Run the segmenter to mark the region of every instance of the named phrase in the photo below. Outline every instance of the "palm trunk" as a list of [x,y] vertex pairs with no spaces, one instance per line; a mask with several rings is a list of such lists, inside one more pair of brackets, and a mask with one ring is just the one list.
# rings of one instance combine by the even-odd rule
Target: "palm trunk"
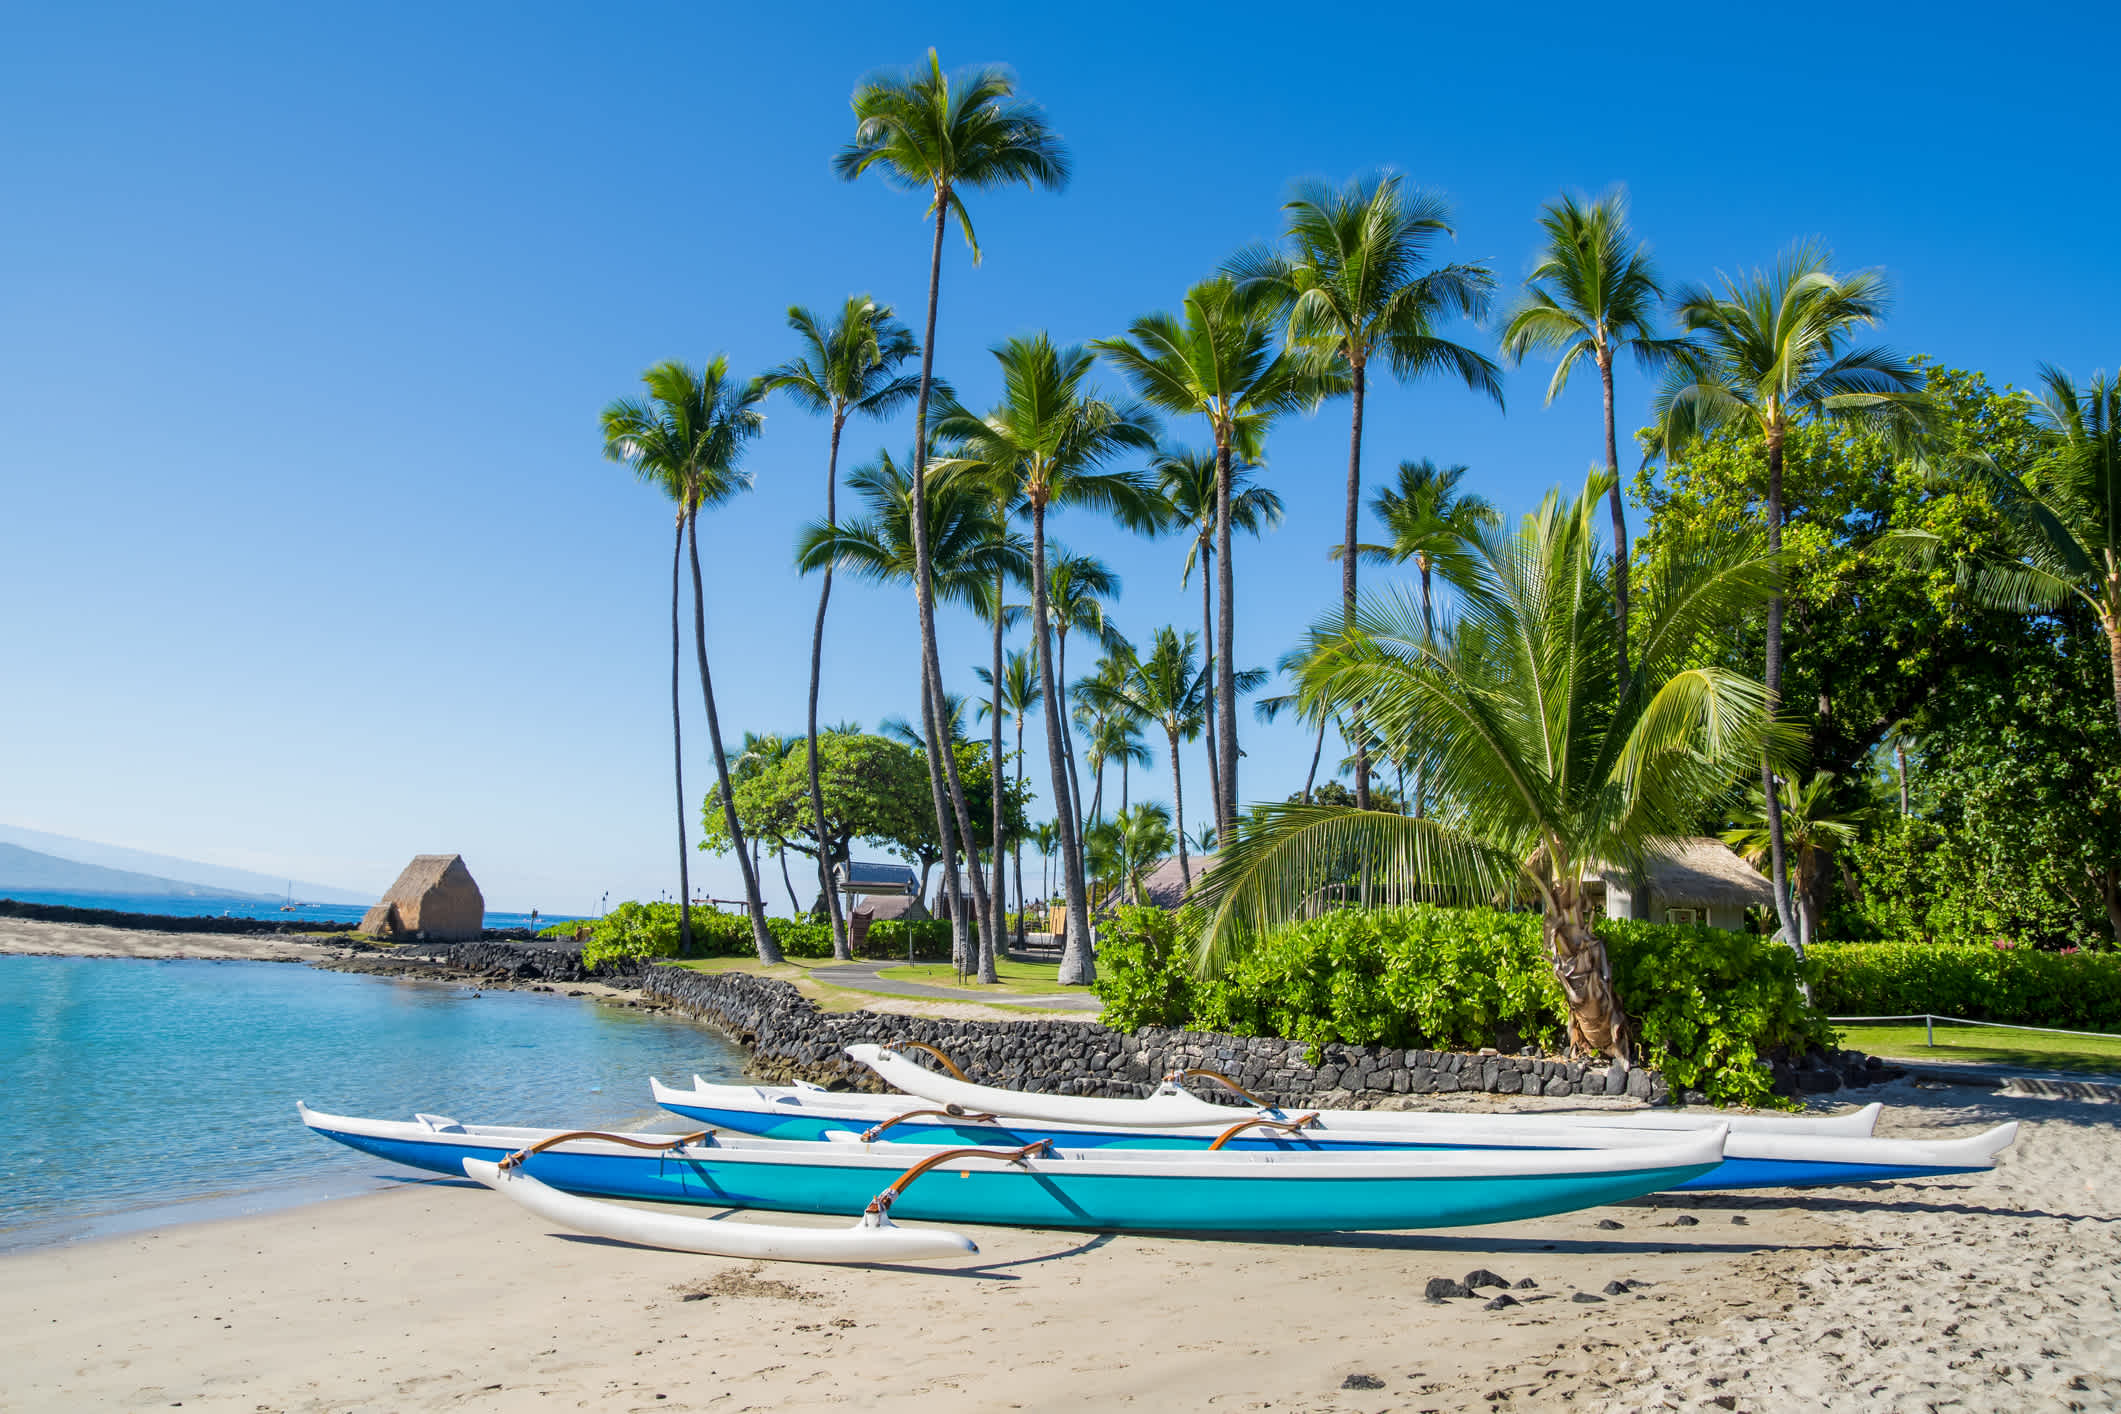
[[[1002,755],[1003,617],[1004,579],[997,571],[991,666],[991,696],[990,775],[992,787],[992,860],[994,871],[994,894],[1003,893],[1004,829],[1004,765]],[[1003,933],[998,915],[1005,913],[1005,899],[991,900],[989,916],[983,923],[979,947],[979,981],[984,984],[997,984],[996,951]]]
[[1573,1051],[1606,1054],[1626,1067],[1630,1059],[1630,1025],[1612,986],[1610,964],[1605,948],[1591,926],[1583,887],[1573,879],[1558,878],[1553,884],[1544,918],[1545,941],[1567,1004],[1569,1039]]
[[[1068,808],[1076,812],[1077,819],[1082,822],[1077,831],[1078,848],[1077,861],[1078,870],[1084,868],[1080,850],[1081,832],[1087,825],[1087,819],[1081,815],[1081,794],[1072,717],[1064,716],[1062,720],[1062,731],[1066,745],[1067,768],[1069,792],[1067,800]],[[1065,686],[1067,680],[1065,661],[1067,631],[1063,625],[1057,632],[1057,671],[1059,683]],[[1051,711],[1054,704],[1049,702],[1048,706]]]
[[792,884],[792,878],[787,866],[785,846],[777,845],[777,856],[784,879],[784,884],[791,906],[790,918],[799,919],[802,915],[802,910]]
[[[942,752],[948,793],[972,889],[974,915],[982,935],[991,938],[994,931],[992,924],[992,902],[978,848],[979,838],[971,823],[968,805],[954,751],[947,705],[937,659],[928,664],[929,689],[933,697],[936,720],[943,745]],[[969,948],[964,953],[967,971],[972,970],[973,949]]]
[[1216,519],[1215,534],[1216,612],[1219,629],[1213,649],[1216,656],[1216,748],[1220,754],[1216,820],[1220,839],[1227,843],[1234,833],[1238,794],[1238,747],[1234,669],[1234,569],[1231,548],[1231,502],[1233,475],[1228,429],[1218,429],[1216,475]]
[[1208,701],[1203,723],[1204,740],[1211,791],[1211,818],[1220,824],[1223,814],[1223,796],[1218,752],[1217,705],[1220,696],[1218,685],[1219,662],[1216,651],[1211,577],[1214,558],[1211,544],[1201,544],[1201,575],[1203,639]]
[[1057,979],[1064,985],[1088,985],[1095,979],[1094,950],[1090,930],[1084,870],[1068,787],[1074,752],[1063,744],[1061,724],[1064,720],[1057,685],[1048,614],[1043,504],[1032,503],[1034,598],[1034,634],[1045,709],[1050,761],[1060,833],[1068,917],[1067,936]]
[[[1780,793],[1771,761],[1763,757],[1762,774],[1771,856],[1771,888],[1781,932],[1801,958],[1804,948],[1792,911]],[[1778,570],[1775,589],[1768,601],[1766,614],[1764,679],[1770,716],[1778,709],[1782,675],[1782,637],[1784,602]],[[1779,429],[1768,433],[1767,539],[1769,555],[1779,556],[1782,545],[1782,498],[1783,438]]]
[[1328,719],[1322,711],[1313,754],[1307,774],[1303,794],[1303,804],[1311,805],[1316,773],[1322,754],[1323,744],[1326,735]]
[[[941,851],[944,891],[938,900],[938,916],[952,923],[952,963],[961,968],[969,940],[963,928],[961,914],[962,891],[959,882],[955,844],[947,836]],[[929,692],[924,669],[921,700],[923,744],[929,755],[932,796],[943,790],[935,766],[934,744],[940,732],[948,732],[940,721],[933,698]],[[939,822],[947,828],[952,822],[946,793],[937,804]]]
[[1629,551],[1622,496],[1619,483],[1614,405],[1614,387],[1610,352],[1602,348],[1596,353],[1603,391],[1604,427],[1608,470],[1613,482],[1608,493],[1614,543],[1614,581],[1616,636],[1620,677],[1624,685],[1629,675],[1627,642],[1629,622]]
[[1174,790],[1174,808],[1178,840],[1178,851],[1181,864],[1183,889],[1190,891],[1191,878],[1184,821],[1182,788],[1178,733],[1175,729],[1167,731]]
[[[1365,368],[1361,359],[1352,359],[1352,410],[1342,558],[1342,589],[1345,627],[1352,627],[1356,615],[1358,539],[1360,500],[1360,460],[1365,401]],[[1355,704],[1352,725],[1357,809],[1367,810],[1371,807],[1366,741],[1360,714],[1360,704]]]
[[[915,584],[921,658],[921,688],[924,716],[932,717],[930,669],[938,660],[932,592],[932,569],[925,514],[925,471],[927,455],[927,418],[933,378],[933,349],[939,294],[940,261],[949,206],[947,189],[935,192],[935,220],[919,385],[917,392],[913,497],[910,516],[915,550]],[[961,911],[956,905],[957,894],[952,806],[946,783],[947,747],[940,747],[932,721],[924,735],[940,851],[945,870],[945,885],[952,893],[953,951],[962,958],[966,941]],[[932,679],[941,680],[937,666]]]
[[695,603],[696,653],[711,745],[727,827],[743,876],[747,909],[752,922],[756,953],[763,963],[783,962],[781,951],[766,923],[757,871],[744,848],[744,841],[733,801],[733,792],[719,727],[716,702],[711,683],[704,628],[704,595],[698,555],[695,513],[686,519],[688,547]]
[[2109,645],[2111,677],[2117,726],[2121,726],[2121,610],[2110,606],[2101,610],[2101,625]]
[[[1425,639],[1432,649],[1435,642],[1435,630],[1432,591],[1432,565],[1427,555],[1423,555],[1418,565]],[[1425,818],[1426,796],[1425,763],[1417,756],[1415,764],[1414,794],[1411,806],[1413,818]]]
[[[1022,837],[1020,832],[1012,841],[1016,906],[1015,937],[1019,950],[1027,946],[1024,922],[1025,905],[1022,857]],[[1023,711],[1016,713],[1016,752],[1018,799],[1023,799],[1025,776],[1025,762],[1023,746]]]
[[[828,830],[822,796],[818,744],[818,704],[820,685],[822,640],[832,585],[833,564],[827,559],[813,633],[807,712],[807,772],[814,823],[820,845],[822,890],[833,940],[833,953],[836,960],[851,960],[853,955],[837,891],[832,886]],[[836,409],[831,426],[826,494],[828,527],[836,528],[836,463],[845,413]]]
[[689,853],[686,842],[685,817],[687,807],[682,779],[681,680],[681,562],[685,517],[681,510],[678,517],[673,552],[672,587],[672,697],[674,764],[677,812],[677,831],[680,871],[680,925],[679,956],[690,956],[691,934],[689,919]]

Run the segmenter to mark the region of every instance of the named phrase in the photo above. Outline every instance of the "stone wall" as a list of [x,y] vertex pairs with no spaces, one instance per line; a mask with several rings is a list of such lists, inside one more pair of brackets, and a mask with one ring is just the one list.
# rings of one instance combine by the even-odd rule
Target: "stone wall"
[[1270,1101],[1287,1106],[1372,1104],[1397,1096],[1460,1092],[1565,1096],[1628,1094],[1654,1104],[1667,1102],[1670,1090],[1661,1075],[1639,1067],[1630,1072],[1550,1058],[1326,1045],[1313,1065],[1304,1042],[1150,1028],[1128,1035],[1099,1025],[1065,1021],[975,1022],[871,1012],[824,1013],[788,983],[737,972],[708,973],[652,965],[637,980],[643,993],[722,1027],[749,1049],[751,1073],[770,1082],[805,1080],[838,1089],[886,1090],[873,1073],[844,1057],[843,1047],[859,1042],[920,1041],[943,1050],[976,1081],[1029,1091],[1120,1097],[1142,1096],[1171,1070],[1195,1067],[1217,1070]]

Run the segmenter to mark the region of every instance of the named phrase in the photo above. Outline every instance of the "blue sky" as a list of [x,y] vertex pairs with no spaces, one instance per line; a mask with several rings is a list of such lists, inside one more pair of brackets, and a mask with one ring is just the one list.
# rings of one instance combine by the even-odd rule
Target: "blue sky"
[[[1564,188],[1629,186],[1638,227],[1673,280],[1768,262],[1792,239],[1817,235],[1849,266],[1884,266],[1898,293],[1884,341],[2023,385],[2043,359],[2086,374],[2119,358],[2114,190],[2089,176],[2116,136],[2102,69],[2117,36],[2111,15],[2013,27],[1969,6],[1843,13],[1829,25],[1764,8],[1589,11],[1388,9],[1360,25],[1291,25],[1286,7],[929,7],[270,6],[14,8],[0,57],[0,429],[2,821],[300,878],[379,889],[414,852],[462,851],[496,907],[564,911],[674,887],[667,688],[668,519],[655,497],[599,458],[595,414],[655,360],[725,353],[748,373],[789,355],[784,308],[869,290],[918,321],[927,246],[917,198],[831,175],[856,79],[939,46],[945,63],[1008,62],[1069,143],[1078,174],[1067,193],[979,197],[980,268],[953,242],[944,273],[938,365],[976,405],[994,395],[989,344],[1035,327],[1080,342],[1177,298],[1239,245],[1273,235],[1290,179],[1394,168],[1454,199],[1460,258],[1487,258],[1510,286],[1527,267],[1539,204]],[[758,489],[702,527],[724,729],[799,729],[814,588],[788,567],[796,527],[819,512],[825,428],[780,402],[750,460]],[[1372,484],[1404,456],[1466,463],[1489,498],[1518,511],[1597,456],[1598,402],[1589,381],[1543,411],[1544,367],[1513,374],[1507,415],[1441,383],[1374,392],[1364,455]],[[1346,405],[1277,432],[1268,479],[1291,504],[1285,526],[1239,554],[1240,659],[1267,665],[1334,593]],[[822,711],[868,721],[913,710],[913,614],[895,592],[835,592]],[[1177,587],[1181,550],[1062,517],[1055,532],[1123,572],[1122,629],[1198,623],[1198,597]],[[1249,730],[1244,794],[1278,798],[1299,786],[1309,745],[1295,728]],[[971,691],[977,632],[951,619],[943,646],[955,688]],[[695,687],[688,686],[688,792],[711,778]],[[851,459],[911,436],[899,427],[850,429]],[[1206,804],[1199,747],[1184,757],[1192,817]],[[1648,389],[1625,375],[1620,406],[1638,421]],[[1138,795],[1170,795],[1162,753]],[[715,894],[736,889],[726,860],[704,871]]]

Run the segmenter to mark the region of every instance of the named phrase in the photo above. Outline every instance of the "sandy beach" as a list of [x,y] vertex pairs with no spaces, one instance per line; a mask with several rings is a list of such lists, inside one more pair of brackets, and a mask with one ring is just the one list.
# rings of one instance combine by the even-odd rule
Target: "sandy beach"
[[0,955],[77,956],[123,958],[288,961],[311,962],[333,957],[345,951],[343,936],[330,938],[299,935],[172,932],[36,920],[0,916]]
[[[1889,1101],[1890,1132],[2021,1118],[2024,1136],[1994,1173],[1881,1188],[1669,1198],[1512,1225],[1448,1233],[1231,1241],[975,1228],[983,1253],[957,1270],[846,1269],[733,1262],[561,1236],[477,1187],[437,1180],[360,1198],[17,1254],[0,1260],[0,1403],[8,1408],[157,1407],[216,1410],[520,1409],[1063,1408],[1380,1410],[1570,1408],[1969,1410],[2121,1408],[2121,1109],[1900,1084],[1866,1094]],[[1473,1300],[1426,1303],[1425,1282],[1482,1268],[1536,1284],[1503,1311]]]

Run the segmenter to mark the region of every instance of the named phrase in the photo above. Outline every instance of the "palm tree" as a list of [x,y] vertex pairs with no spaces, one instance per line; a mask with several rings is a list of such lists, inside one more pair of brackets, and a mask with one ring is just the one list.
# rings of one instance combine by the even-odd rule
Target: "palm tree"
[[1146,875],[1177,848],[1183,848],[1182,837],[1174,836],[1170,813],[1160,803],[1146,802],[1090,829],[1088,836],[1088,852],[1094,874],[1108,884],[1101,910],[1116,906],[1125,896],[1140,903]]
[[1198,639],[1190,630],[1181,635],[1174,627],[1157,629],[1147,657],[1130,657],[1130,669],[1115,690],[1116,705],[1123,706],[1138,718],[1155,723],[1165,733],[1173,785],[1173,809],[1183,886],[1190,891],[1192,881],[1185,828],[1180,745],[1197,738],[1208,714],[1208,678],[1197,657]]
[[[1220,697],[1215,684],[1222,667],[1218,652],[1210,567],[1221,526],[1219,457],[1185,448],[1165,448],[1151,461],[1173,524],[1192,531],[1181,578],[1182,589],[1198,561],[1202,570],[1202,657],[1209,666],[1209,703],[1203,722],[1211,790],[1212,818],[1219,823],[1224,817],[1226,803],[1234,811],[1234,797],[1226,801],[1221,775],[1216,720]],[[1258,538],[1266,528],[1279,525],[1283,515],[1282,499],[1273,490],[1252,484],[1256,466],[1238,463],[1231,468],[1228,523],[1232,531],[1243,530]]]
[[[1690,285],[1675,296],[1678,321],[1691,337],[1652,407],[1665,455],[1678,456],[1692,443],[1731,423],[1753,425],[1765,441],[1767,546],[1773,556],[1782,544],[1784,451],[1791,429],[1809,418],[1855,418],[1907,429],[1920,424],[1923,408],[1917,377],[1907,364],[1881,347],[1851,347],[1854,331],[1880,323],[1887,304],[1887,283],[1877,270],[1833,275],[1830,254],[1807,243],[1789,250],[1775,269],[1722,280],[1721,292]],[[1763,759],[1761,769],[1770,840],[1772,892],[1783,937],[1796,940],[1778,792],[1772,765]],[[1772,703],[1780,697],[1784,603],[1779,585],[1766,603],[1764,679]]]
[[1227,275],[1197,284],[1186,296],[1182,314],[1155,313],[1134,321],[1126,335],[1094,345],[1116,364],[1145,401],[1172,414],[1205,416],[1214,438],[1214,541],[1221,619],[1220,632],[1208,638],[1217,666],[1218,749],[1216,818],[1227,828],[1235,815],[1237,746],[1234,698],[1234,567],[1230,538],[1235,523],[1236,464],[1259,462],[1268,424],[1287,411],[1310,408],[1341,385],[1334,372],[1276,348],[1275,327],[1280,309],[1279,289],[1267,284],[1242,286]]
[[1051,896],[1050,863],[1059,845],[1060,838],[1058,819],[1039,824],[1033,828],[1031,838],[1041,860],[1041,906],[1049,905]]
[[1620,489],[1615,420],[1613,364],[1617,353],[1626,348],[1644,369],[1662,368],[1679,351],[1675,341],[1659,339],[1655,332],[1656,313],[1665,293],[1646,245],[1633,240],[1624,191],[1617,189],[1591,203],[1567,194],[1543,208],[1540,223],[1547,239],[1525,283],[1525,294],[1507,320],[1501,342],[1504,354],[1514,366],[1534,349],[1558,351],[1559,358],[1544,400],[1550,406],[1563,390],[1573,367],[1588,355],[1598,369],[1602,385],[1606,465],[1613,484],[1609,496],[1614,554],[1614,593],[1622,673],[1626,669],[1628,602],[1628,540]]
[[1718,667],[1693,667],[1696,644],[1763,600],[1774,586],[1779,563],[1733,533],[1676,534],[1648,568],[1638,592],[1636,646],[1627,683],[1618,682],[1617,627],[1610,611],[1609,561],[1599,553],[1596,522],[1606,478],[1595,472],[1573,500],[1554,492],[1515,529],[1485,528],[1476,545],[1472,589],[1456,619],[1432,636],[1412,599],[1400,592],[1366,598],[1353,625],[1320,624],[1318,650],[1302,668],[1301,692],[1323,703],[1363,702],[1384,735],[1433,742],[1441,809],[1430,818],[1325,806],[1261,806],[1258,826],[1228,843],[1198,891],[1207,912],[1200,940],[1202,966],[1212,970],[1265,929],[1315,907],[1350,859],[1389,903],[1424,897],[1469,902],[1530,891],[1543,906],[1546,947],[1565,995],[1573,1047],[1628,1061],[1632,1033],[1593,922],[1583,877],[1599,861],[1637,865],[1648,849],[1694,831],[1694,823],[1762,753],[1771,722],[1765,686]]
[[[1800,788],[1778,779],[1785,847],[1795,859],[1795,896],[1799,917],[1799,938],[1807,948],[1815,938],[1818,918],[1824,903],[1823,892],[1833,854],[1858,840],[1862,819],[1872,813],[1863,802],[1851,798],[1830,771],[1816,771]],[[1764,795],[1758,789],[1751,792],[1749,810],[1741,824],[1723,833],[1723,841],[1756,867],[1767,862],[1771,848]]]
[[[773,733],[762,734],[746,731],[731,769],[731,783],[741,782],[755,776],[793,755],[799,744],[796,740]],[[802,912],[787,865],[785,838],[773,837],[777,858],[791,907],[790,917],[800,917]],[[759,871],[761,838],[756,833],[752,839],[754,872]],[[824,890],[828,895],[831,891],[828,883]],[[820,838],[827,838],[821,831]]]
[[[1104,601],[1117,598],[1121,591],[1121,578],[1097,557],[1072,553],[1055,543],[1051,548],[1048,570],[1048,611],[1056,638],[1056,671],[1058,683],[1067,684],[1067,643],[1070,630],[1079,629],[1094,636],[1108,652],[1127,642],[1106,613]],[[1073,715],[1061,724],[1067,747],[1070,800],[1057,803],[1064,809],[1072,809],[1077,822],[1087,823],[1076,765]],[[1075,848],[1082,848],[1079,831]]]
[[697,514],[749,489],[752,478],[738,468],[744,447],[762,425],[757,405],[765,393],[756,383],[740,384],[730,376],[726,357],[719,355],[695,372],[676,360],[657,364],[642,375],[647,398],[614,400],[601,413],[605,457],[632,466],[637,476],[660,487],[677,505],[673,563],[673,732],[679,814],[681,952],[691,952],[689,866],[685,848],[679,700],[680,625],[680,552],[689,538],[697,662],[725,819],[744,884],[757,954],[763,962],[781,962],[780,950],[766,924],[756,871],[747,855],[735,811],[706,650],[703,587],[697,548]]
[[[837,458],[843,429],[850,415],[884,420],[918,394],[918,381],[899,370],[918,351],[911,335],[888,306],[879,306],[869,295],[849,296],[836,319],[828,324],[805,307],[790,307],[787,321],[801,341],[802,354],[762,375],[767,390],[788,393],[804,410],[828,416],[830,428],[825,500],[827,527],[836,525]],[[827,838],[819,770],[817,706],[821,671],[822,640],[832,584],[832,565],[825,565],[813,634],[806,728],[810,795],[819,840]],[[852,954],[838,893],[829,883],[830,861],[820,860],[836,959],[850,959]]]
[[[1347,378],[1352,400],[1342,573],[1343,617],[1352,622],[1357,604],[1357,551],[1361,497],[1361,453],[1368,366],[1379,355],[1402,382],[1438,373],[1453,376],[1503,406],[1500,372],[1487,357],[1437,334],[1438,325],[1452,316],[1480,317],[1486,310],[1495,279],[1479,262],[1421,268],[1435,241],[1454,235],[1448,202],[1434,193],[1404,190],[1396,174],[1340,186],[1301,184],[1286,205],[1285,254],[1258,247],[1233,260],[1233,270],[1246,285],[1269,291],[1288,312],[1288,337],[1320,367]],[[1368,805],[1368,772],[1357,769],[1357,802]]]
[[[1086,736],[1085,762],[1095,776],[1089,822],[1102,820],[1102,795],[1104,771],[1109,764],[1119,766],[1122,778],[1120,813],[1127,809],[1127,778],[1133,765],[1148,766],[1152,760],[1151,753],[1143,741],[1141,724],[1124,705],[1115,702],[1115,710],[1105,710],[1079,695],[1076,716]],[[1095,680],[1086,679],[1072,690],[1078,693]]]
[[[858,85],[851,100],[857,121],[855,135],[834,159],[835,171],[849,182],[876,167],[891,186],[928,193],[934,228],[916,410],[913,503],[923,507],[941,258],[947,222],[954,213],[976,264],[980,253],[962,193],[1015,184],[1059,191],[1070,178],[1070,158],[1035,107],[1016,98],[1014,78],[999,68],[979,68],[946,77],[932,48],[925,68],[873,75]],[[913,521],[924,702],[940,702],[942,679],[935,629],[927,532],[921,515]],[[952,812],[968,835],[967,812],[953,757],[929,761],[940,835],[945,844],[946,883],[957,896],[949,848]],[[994,932],[975,846],[966,846],[984,931]],[[953,906],[960,955],[963,951],[963,923]]]
[[[1033,622],[1056,803],[1069,806],[1068,752],[1064,748],[1058,677],[1053,655],[1045,526],[1048,511],[1072,504],[1108,511],[1136,527],[1154,528],[1154,494],[1138,474],[1103,471],[1102,465],[1130,449],[1152,452],[1157,437],[1153,416],[1146,408],[1106,401],[1086,387],[1093,356],[1082,347],[1058,348],[1042,333],[1010,340],[995,350],[1004,386],[1003,398],[984,418],[954,406],[943,416],[938,431],[995,474],[1016,479],[1032,523]],[[1069,937],[1058,979],[1065,984],[1086,984],[1094,978],[1086,883],[1070,807],[1059,811],[1070,918]]]
[[[1030,651],[1019,650],[1009,655],[997,689],[995,679],[990,669],[979,669],[979,675],[989,688],[990,696],[980,707],[982,715],[992,714],[998,726],[1004,713],[1014,723],[1018,794],[1021,799],[1024,791],[1027,765],[1023,742],[1025,718],[1039,707],[1039,685],[1034,655]],[[1025,945],[1023,921],[1024,897],[1022,862],[1022,840],[1020,836],[1013,841],[1014,882],[1017,905],[1016,939],[1020,948]],[[996,817],[1000,819],[1002,812],[997,793]],[[999,839],[997,835],[997,869],[999,874]]]

